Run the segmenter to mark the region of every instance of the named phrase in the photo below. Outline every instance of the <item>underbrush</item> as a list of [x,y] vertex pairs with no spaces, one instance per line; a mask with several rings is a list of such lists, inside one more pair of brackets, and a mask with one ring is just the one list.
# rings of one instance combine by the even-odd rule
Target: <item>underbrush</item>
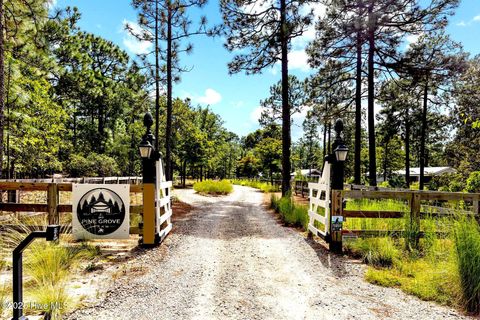
[[[79,265],[83,262],[92,260],[100,254],[99,248],[86,242],[73,243],[69,235],[62,235],[59,243],[38,240],[32,243],[24,252],[24,283],[25,297],[24,301],[35,302],[34,307],[27,303],[24,309],[26,314],[41,314],[50,319],[60,319],[64,313],[75,308],[74,302],[69,296],[66,288],[74,272],[80,270]],[[0,255],[11,256],[13,248],[17,246],[19,242],[25,238],[28,227],[19,221],[15,226],[21,230],[7,230],[1,234],[2,251]],[[7,283],[0,283],[0,305],[5,310],[5,304],[1,301],[11,301],[12,289]],[[12,266],[4,263],[0,268],[6,268]],[[3,311],[8,311],[0,309],[0,318]]]
[[280,191],[280,187],[276,185],[272,185],[272,184],[267,182],[263,182],[252,180],[235,179],[231,180],[233,184],[238,185],[250,187],[258,189],[266,193],[276,192]]
[[309,218],[308,215],[308,206],[299,205],[295,204],[291,196],[288,196],[280,198],[272,194],[271,197],[271,208],[281,215],[283,221],[288,225],[302,228],[307,231]]
[[424,300],[429,300],[458,307],[477,316],[480,312],[480,229],[475,219],[462,216],[458,216],[450,219],[448,224],[453,231],[449,233],[444,233],[443,238],[437,238],[437,231],[445,229],[440,220],[426,219],[422,221],[422,229],[424,237],[420,240],[417,248],[413,249],[407,245],[408,240],[402,239],[393,239],[388,237],[350,240],[344,243],[346,250],[357,256],[361,257],[369,266],[365,276],[369,282],[388,287],[397,287]]
[[231,193],[233,190],[232,182],[231,184],[230,181],[226,180],[217,181],[213,180],[204,180],[206,181],[197,182],[194,184],[193,189],[197,192],[202,194],[219,195],[225,195]]
[[394,242],[391,238],[369,238],[365,239],[358,239],[357,241],[351,242],[346,244],[346,251],[350,251],[353,255],[361,257],[364,262],[371,265],[381,267],[389,267],[393,266],[395,260],[399,258],[400,253],[396,246]]
[[458,274],[459,274],[459,284],[461,291],[461,300],[467,311],[477,314],[480,312],[480,231],[477,222],[472,218],[463,218],[456,222],[454,231],[455,249]]

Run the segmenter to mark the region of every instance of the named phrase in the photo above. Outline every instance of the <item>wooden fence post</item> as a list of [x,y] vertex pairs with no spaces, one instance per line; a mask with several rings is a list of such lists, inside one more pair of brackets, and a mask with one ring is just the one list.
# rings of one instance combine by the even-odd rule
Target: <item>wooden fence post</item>
[[330,243],[329,245],[330,251],[340,253],[342,252],[343,240],[342,236],[343,214],[343,196],[341,190],[332,190],[332,196],[331,205],[332,205],[330,229]]
[[48,218],[48,222],[50,225],[55,224],[59,224],[59,214],[58,209],[59,197],[58,184],[54,183],[49,183],[48,185],[47,196]]
[[411,208],[410,213],[410,226],[407,234],[408,240],[407,238],[409,244],[411,248],[417,249],[418,248],[420,233],[420,220],[421,198],[421,194],[416,192],[412,192],[410,204]]
[[480,223],[480,213],[479,200],[477,199],[478,200],[473,200],[473,209],[474,217],[479,225]]

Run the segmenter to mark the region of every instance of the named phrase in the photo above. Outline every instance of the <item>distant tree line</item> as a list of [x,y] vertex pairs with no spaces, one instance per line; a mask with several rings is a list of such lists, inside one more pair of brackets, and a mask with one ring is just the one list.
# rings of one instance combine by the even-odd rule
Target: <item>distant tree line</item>
[[[477,148],[480,143],[480,117],[477,102],[480,97],[480,58],[470,56],[445,33],[445,26],[458,4],[458,0],[406,1],[382,0],[257,1],[251,0],[219,1],[224,25],[209,26],[204,16],[195,21],[188,16],[191,8],[204,8],[206,0],[133,0],[132,5],[137,12],[141,32],[127,24],[126,29],[139,40],[153,42],[152,51],[133,58],[113,43],[79,28],[80,12],[75,8],[51,10],[47,0],[0,1],[0,174],[2,178],[42,177],[61,172],[71,176],[139,175],[140,167],[137,146],[144,131],[140,120],[146,111],[152,111],[158,124],[155,128],[159,148],[165,159],[167,175],[202,179],[233,176],[282,178],[282,194],[290,190],[290,172],[321,166],[334,138],[332,126],[336,118],[343,118],[346,123],[344,137],[351,152],[346,164],[347,176],[351,182],[376,185],[379,176],[395,185],[409,186],[408,168],[419,166],[422,177],[426,166],[450,165],[458,169],[454,184],[465,185],[470,175],[480,170],[480,159]],[[228,65],[229,72],[259,73],[278,64],[281,68],[281,80],[273,85],[262,101],[261,128],[241,138],[228,131],[221,119],[208,108],[202,108],[173,96],[173,86],[188,69],[180,65],[182,53],[192,53],[191,36],[224,36],[226,49],[236,54]],[[288,57],[293,40],[315,25],[315,38],[307,47],[309,62],[314,71],[305,79],[299,79],[288,72]],[[304,116],[303,138],[291,144],[291,125],[297,114]],[[407,177],[403,182],[393,176],[393,171],[407,168]],[[320,5],[326,8],[325,14],[315,17],[313,7]],[[425,188],[422,178],[419,187]]]

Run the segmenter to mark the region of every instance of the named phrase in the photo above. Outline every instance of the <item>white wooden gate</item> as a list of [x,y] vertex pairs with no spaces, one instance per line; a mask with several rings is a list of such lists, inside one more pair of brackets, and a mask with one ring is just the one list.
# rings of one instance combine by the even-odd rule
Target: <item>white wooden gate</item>
[[[155,208],[156,216],[156,232],[159,238],[160,243],[172,229],[171,216],[172,216],[171,195],[172,181],[166,181],[163,163],[161,157],[156,163],[156,183],[155,198],[156,204]],[[167,225],[162,229],[162,226],[166,221]]]
[[[309,221],[308,230],[318,236],[325,237],[328,235],[330,228],[331,215],[330,208],[330,201],[331,191],[330,182],[331,166],[329,162],[325,161],[323,172],[317,183],[308,183],[309,191]],[[314,226],[317,220],[322,226]]]

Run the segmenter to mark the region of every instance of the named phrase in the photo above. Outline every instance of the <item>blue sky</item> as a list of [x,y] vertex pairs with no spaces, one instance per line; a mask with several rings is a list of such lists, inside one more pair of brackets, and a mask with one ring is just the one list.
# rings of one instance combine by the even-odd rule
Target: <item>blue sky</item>
[[[269,93],[269,87],[280,80],[278,65],[260,75],[248,76],[242,74],[228,75],[227,64],[231,59],[233,55],[223,48],[223,38],[216,38],[196,37],[191,40],[194,46],[193,54],[181,58],[183,65],[194,68],[191,72],[183,74],[182,81],[174,86],[174,95],[182,98],[189,97],[197,104],[209,105],[213,111],[221,115],[225,123],[225,127],[241,136],[246,134],[258,128],[258,118],[260,114],[259,101],[267,97]],[[126,22],[136,22],[138,16],[131,6],[129,0],[57,0],[55,6],[61,8],[68,6],[77,6],[82,14],[80,27],[85,30],[99,35],[117,44],[134,57],[136,52],[148,49],[148,44],[137,42],[126,34],[123,27]],[[473,54],[480,54],[480,0],[462,0],[447,29],[453,39],[463,44],[465,50]],[[309,30],[301,39],[295,40],[292,52],[289,57],[291,73],[301,78],[306,77],[311,71],[306,63],[306,56],[303,49],[305,45],[313,36],[313,30]],[[221,19],[218,2],[211,0],[202,11],[202,15],[206,15],[211,24],[220,23]],[[295,141],[302,135],[301,127],[302,115],[298,115],[293,118],[292,137]],[[323,8],[315,7],[315,12],[321,14]],[[195,11],[190,15],[198,16],[199,12]]]

